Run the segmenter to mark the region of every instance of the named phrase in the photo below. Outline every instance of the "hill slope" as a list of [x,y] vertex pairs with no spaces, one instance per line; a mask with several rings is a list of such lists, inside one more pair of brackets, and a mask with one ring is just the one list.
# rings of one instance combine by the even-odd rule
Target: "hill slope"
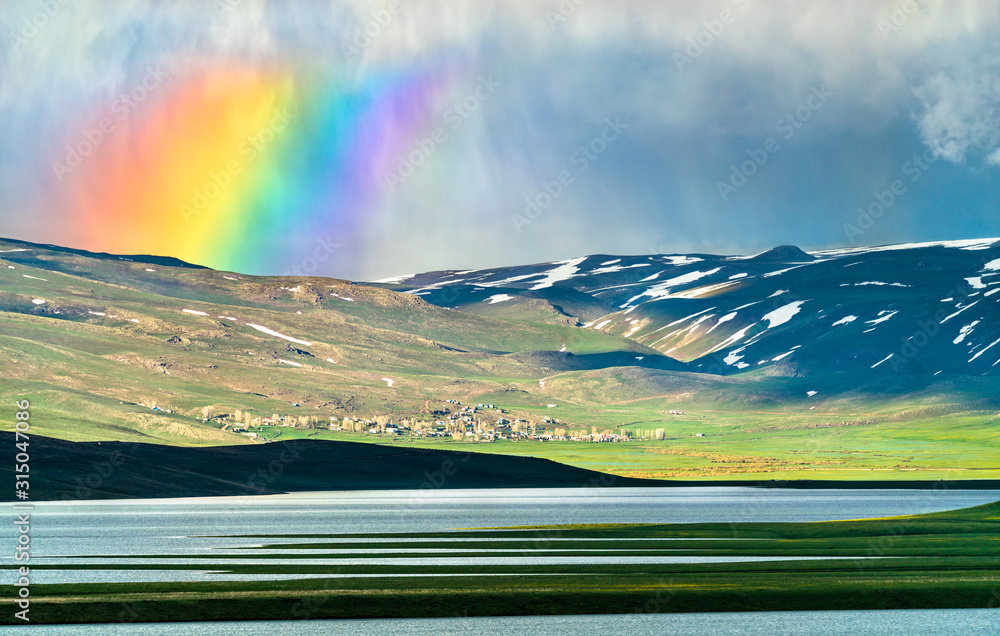
[[[422,489],[504,487],[580,487],[599,485],[641,486],[651,484],[648,480],[616,478],[542,459],[475,453],[393,447],[349,442],[295,440],[255,446],[220,446],[208,448],[186,448],[153,444],[113,442],[71,442],[36,436],[31,439],[33,459],[32,501],[63,500],[253,495],[326,490],[412,490],[417,498]],[[14,435],[0,432],[0,441],[12,448]],[[5,465],[0,471],[13,479],[13,468]],[[13,491],[1,497],[13,501]]]
[[1000,240],[988,239],[824,251],[808,254],[793,246],[784,246],[750,258],[707,255],[593,256],[546,264],[465,272],[438,272],[382,281],[383,286],[417,295],[433,303],[485,314],[513,313],[513,308],[545,300],[560,312],[586,323],[584,329],[622,336],[690,364],[690,370],[723,375],[776,366],[781,376],[879,369],[879,374],[933,374],[1000,375]]
[[[594,256],[558,263],[460,273],[430,273],[371,285],[318,277],[251,277],[154,257],[119,257],[0,239],[0,403],[30,399],[33,434],[68,440],[215,446],[310,437],[548,457],[577,466],[640,477],[839,478],[996,478],[1000,402],[997,241],[982,241],[809,253],[787,246],[751,258],[703,255],[623,257]],[[448,438],[394,437],[384,424],[403,421],[429,426],[447,419]],[[473,428],[521,419],[519,442],[482,443]],[[356,421],[351,433],[328,430],[329,417],[370,419],[378,434]],[[477,410],[467,427],[457,403],[496,405]],[[591,445],[581,440],[615,438],[634,441]],[[259,437],[242,434],[248,417]],[[561,431],[566,441],[540,441]]]

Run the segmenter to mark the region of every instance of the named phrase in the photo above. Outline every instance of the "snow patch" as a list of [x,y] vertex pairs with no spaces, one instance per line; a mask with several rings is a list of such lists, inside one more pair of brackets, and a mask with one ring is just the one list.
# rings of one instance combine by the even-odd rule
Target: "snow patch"
[[663,256],[662,259],[669,262],[672,265],[678,266],[691,264],[703,261],[705,259],[683,255],[672,255],[668,256]]
[[812,397],[816,395],[818,391],[812,390],[809,391],[807,391],[807,395],[808,397]]
[[715,325],[711,327],[705,335],[709,334],[717,328],[724,323],[732,320],[737,316],[737,312],[733,312],[720,318]]
[[792,267],[791,267],[771,272],[767,273],[762,276],[765,278],[774,277],[804,266],[805,265],[797,265]]
[[645,323],[639,322],[638,320],[634,320],[631,322],[632,326],[627,332],[622,335],[626,338],[631,338],[634,334],[645,326]]
[[739,279],[744,278],[749,275],[746,273],[739,273],[729,277],[729,280],[735,280]]
[[819,255],[834,257],[855,254],[867,254],[867,253],[938,247],[956,248],[966,250],[976,250],[987,249],[999,241],[1000,239],[970,239],[960,240],[901,244],[872,247],[851,248],[811,252],[812,256]]
[[388,388],[392,388],[394,384],[395,381],[393,379],[385,378],[381,378],[381,381],[383,381],[387,383]]
[[545,278],[529,289],[534,291],[550,287],[559,282],[572,278],[579,270],[579,266],[587,257],[582,257],[554,263],[559,267],[557,267],[545,273]]
[[731,352],[724,358],[724,362],[728,365],[733,365],[742,360],[744,356],[739,354],[743,349],[739,349]]
[[981,322],[978,320],[966,325],[961,328],[958,336],[954,339],[953,344],[959,344],[964,341],[967,336],[974,330],[975,326]]
[[247,326],[264,333],[273,336],[295,343],[305,345],[310,347],[313,343],[287,336],[265,327],[259,325],[247,323]]
[[969,361],[971,363],[979,357],[988,350],[995,346],[995,345],[1000,344],[1000,339],[998,339],[974,355]]
[[728,338],[707,353],[714,353],[714,352],[725,348],[737,342],[745,337],[748,330],[758,323],[753,323],[734,333]]
[[788,322],[799,312],[801,307],[806,301],[795,301],[777,309],[763,316],[761,320],[766,320],[770,323],[768,328],[773,328],[779,326]]
[[650,266],[650,263],[640,263],[627,266],[614,265],[606,267],[602,267],[588,272],[588,275],[592,275],[617,272],[640,267],[646,267]]
[[399,283],[403,281],[414,277],[416,274],[412,274],[408,275],[404,275],[376,280],[371,282],[377,283],[388,284],[392,284]]
[[[854,286],[889,286],[907,288],[912,286],[896,282],[888,283],[880,281],[864,281],[866,282],[855,283]],[[844,284],[840,286],[847,286]]]
[[849,315],[835,322],[834,322],[832,326],[838,326],[848,324],[856,320],[858,317],[854,315]]
[[44,281],[44,282],[48,282],[48,280],[46,279],[41,278],[25,274],[22,275],[26,278]]
[[866,321],[865,325],[866,324],[876,325],[881,324],[889,320],[898,313],[898,310],[895,311],[880,311],[877,318],[870,321]]
[[980,301],[978,300],[964,307],[963,308],[960,304],[955,306],[960,310],[953,313],[942,320],[941,321],[942,324],[959,315],[970,308],[976,305]]
[[690,272],[667,280],[651,287],[644,292],[631,298],[620,306],[624,309],[639,299],[647,296],[651,298],[661,298],[670,297],[670,289],[679,285],[696,282],[702,278],[719,272],[722,268],[716,268],[711,270]]
[[297,367],[302,367],[303,365],[299,363],[296,362],[283,359],[281,359],[277,360],[281,363]]
[[870,367],[873,369],[879,366],[893,357],[894,353],[890,353],[887,357],[873,365]]
[[706,309],[681,319],[676,320],[663,327],[664,328],[675,326],[700,315],[706,313],[715,309],[715,307],[711,307],[713,308]]
[[514,297],[510,295],[506,294],[497,294],[483,300],[485,301],[489,301],[489,304],[494,304],[502,302],[513,299]]
[[965,279],[968,284],[974,289],[980,290],[982,289],[986,289],[988,285],[982,284],[982,277],[971,277]]
[[209,315],[205,312],[194,310],[188,309],[184,309],[183,312],[186,313],[202,316],[206,316]]

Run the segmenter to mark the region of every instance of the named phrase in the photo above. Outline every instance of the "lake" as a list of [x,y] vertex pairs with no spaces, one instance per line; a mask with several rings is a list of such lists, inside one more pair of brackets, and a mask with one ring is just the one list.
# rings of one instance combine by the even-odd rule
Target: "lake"
[[831,636],[889,636],[908,635],[935,636],[968,636],[1000,633],[1000,621],[997,609],[977,610],[930,610],[782,612],[606,615],[390,620],[261,621],[257,622],[124,625],[61,626],[47,628],[48,633],[60,635],[83,634],[90,636],[179,636],[185,634],[204,636],[269,636],[288,632],[300,636],[574,636],[581,634],[644,636],[648,635],[707,636],[783,636],[788,635]]
[[[273,574],[242,575],[214,573],[212,555],[242,554],[262,543],[300,542],[290,538],[264,539],[234,536],[249,534],[357,533],[374,535],[342,553],[341,564],[427,564],[455,562],[447,557],[429,559],[402,548],[380,549],[380,532],[432,532],[485,527],[590,523],[664,523],[812,521],[915,514],[967,507],[1000,500],[1000,490],[811,490],[703,487],[699,488],[650,488],[518,489],[343,492],[307,493],[271,496],[36,503],[31,517],[32,565],[86,564],[94,569],[33,570],[33,583],[108,581],[200,581],[258,578],[272,579],[308,576]],[[468,633],[509,634],[602,632],[607,633],[730,633],[735,634],[802,633],[824,634],[916,632],[900,627],[908,620],[920,634],[990,633],[979,628],[996,617],[996,612],[934,610],[930,612],[787,612],[747,615],[725,614],[456,619],[409,621],[328,621],[294,624],[294,633],[427,634]],[[279,623],[232,623],[199,625],[198,634],[262,634],[285,628]],[[637,557],[591,556],[582,551],[579,555],[546,557],[544,563],[635,563]],[[541,563],[538,556],[478,556],[474,563],[497,564]],[[128,626],[128,633],[188,633],[183,626]],[[75,627],[61,633],[118,634],[120,626]],[[668,557],[638,557],[640,562],[696,562],[714,557],[686,557],[687,561]],[[164,569],[116,570],[119,563],[163,564]],[[205,563],[204,570],[170,570],[170,563]],[[1,524],[0,537],[13,546],[12,524]],[[321,554],[294,563],[325,563]],[[268,557],[266,563],[279,564],[289,561]],[[10,565],[12,554],[1,557]],[[12,504],[5,504],[12,518]]]

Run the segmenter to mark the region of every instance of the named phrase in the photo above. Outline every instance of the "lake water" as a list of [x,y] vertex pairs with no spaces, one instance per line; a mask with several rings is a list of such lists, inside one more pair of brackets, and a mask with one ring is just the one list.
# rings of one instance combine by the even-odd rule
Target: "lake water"
[[978,610],[923,610],[661,614],[467,618],[445,619],[280,621],[213,623],[64,626],[24,629],[24,633],[39,634],[102,636],[177,636],[191,634],[202,636],[271,636],[275,634],[294,634],[298,636],[571,636],[587,634],[642,636],[649,635],[696,636],[786,636],[798,635],[821,636],[890,636],[909,635],[932,636],[962,636],[1000,634],[1000,617],[997,609]]
[[[489,527],[583,523],[658,523],[810,521],[880,517],[956,509],[1000,500],[1000,491],[966,490],[808,490],[703,487],[699,488],[535,489],[343,492],[247,497],[37,503],[31,518],[32,564],[90,564],[95,570],[33,570],[33,584],[93,581],[194,581],[302,576],[274,574],[249,575],[219,574],[211,569],[221,561],[190,557],[246,553],[247,548],[264,543],[299,542],[303,539],[259,539],[231,536],[246,534],[360,533],[374,535],[366,544],[350,548],[350,559],[338,559],[337,564],[429,564],[457,562],[446,557],[427,558],[394,549],[391,558],[373,558],[372,551],[381,552],[379,533],[430,532]],[[995,612],[923,612],[771,613],[747,617],[734,614],[456,619],[433,621],[329,621],[294,624],[293,634],[433,634],[466,633],[501,634],[626,633],[727,634],[802,633],[825,634],[860,633],[998,634]],[[74,627],[52,633],[128,634],[264,634],[287,628],[278,623],[231,623],[194,626],[129,626],[125,632],[118,626]],[[552,557],[510,556],[458,558],[464,564],[659,562],[690,562],[714,557],[637,557],[591,556],[582,551],[579,555]],[[205,570],[116,570],[118,563],[177,563],[182,554],[184,563],[205,563]],[[14,526],[0,523],[0,541],[13,546]],[[266,563],[326,563],[319,554],[316,560],[267,559]],[[899,628],[901,621],[913,621],[914,630]],[[122,559],[130,555],[158,555],[148,559]],[[0,556],[0,562],[12,563],[13,554]],[[4,504],[9,518],[13,518],[12,504]],[[992,619],[991,630],[980,629]]]
[[[54,502],[36,504],[31,526],[33,564],[95,564],[94,555],[108,568],[101,570],[35,570],[35,583],[113,581],[220,580],[252,577],[212,573],[212,560],[192,559],[190,555],[218,555],[244,553],[248,547],[264,543],[298,542],[302,539],[252,539],[222,535],[263,534],[355,533],[432,532],[468,528],[583,523],[669,523],[775,521],[807,521],[879,517],[956,509],[1000,500],[1000,491],[968,490],[808,490],[706,487],[702,488],[639,488],[519,489],[335,492],[246,497]],[[480,557],[475,564],[654,562],[691,562],[699,557],[597,557],[582,555],[563,557]],[[339,559],[338,564],[452,564],[454,559],[417,557],[401,554],[375,560],[355,547],[350,559]],[[147,570],[115,570],[115,563],[178,562],[170,554],[185,555],[185,563],[206,563],[205,571]],[[0,523],[0,539],[13,546],[14,526]],[[120,559],[128,555],[158,555],[155,560]],[[0,562],[12,563],[13,554],[0,556]],[[252,578],[288,578],[277,573]],[[377,537],[368,548],[377,549]],[[268,559],[276,565],[288,561]],[[302,564],[322,561],[293,561]]]

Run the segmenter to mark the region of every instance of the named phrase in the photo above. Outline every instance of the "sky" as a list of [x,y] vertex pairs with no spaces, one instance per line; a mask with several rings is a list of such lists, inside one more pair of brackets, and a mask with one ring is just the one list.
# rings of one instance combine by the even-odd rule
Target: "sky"
[[553,261],[588,254],[710,253],[749,254],[787,243],[807,249],[1000,236],[1000,40],[1000,3],[966,1],[612,0],[218,0],[194,1],[26,0],[0,10],[0,236],[118,254],[158,254],[248,274],[309,274],[363,280],[441,269],[468,269]]

